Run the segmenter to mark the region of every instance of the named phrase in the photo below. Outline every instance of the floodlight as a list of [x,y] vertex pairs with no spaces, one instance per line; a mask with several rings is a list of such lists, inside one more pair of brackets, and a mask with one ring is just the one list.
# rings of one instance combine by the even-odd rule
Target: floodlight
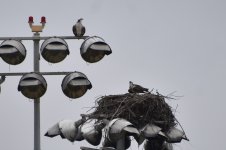
[[84,60],[90,63],[94,63],[99,61],[106,55],[108,55],[112,53],[110,46],[106,43],[105,42],[102,38],[95,36],[91,37],[88,37],[82,44],[80,50],[81,55]]
[[29,73],[22,76],[22,77],[19,82],[18,89],[19,92],[20,90],[22,94],[26,97],[31,99],[35,99],[39,98],[45,94],[47,88],[47,84],[46,81],[42,75],[37,73]]
[[41,46],[41,49],[40,49],[42,57],[47,61],[51,63],[56,63],[60,62],[65,59],[66,56],[69,55],[69,51],[68,46],[65,40],[61,38],[53,37],[54,38],[50,38],[44,41]]
[[83,73],[79,72],[74,72],[65,76],[62,82],[62,89],[65,95],[69,97],[70,98],[78,98],[82,96],[86,93],[87,89],[91,89],[92,87],[91,83]]

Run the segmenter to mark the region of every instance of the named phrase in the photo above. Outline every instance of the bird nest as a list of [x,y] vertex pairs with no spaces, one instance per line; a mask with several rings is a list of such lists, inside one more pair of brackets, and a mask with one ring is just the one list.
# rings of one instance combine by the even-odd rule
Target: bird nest
[[99,98],[96,100],[96,104],[94,108],[95,110],[90,115],[89,113],[90,118],[101,119],[106,119],[111,120],[115,118],[123,118],[131,122],[135,127],[139,129],[143,127],[147,124],[149,123],[153,123],[157,125],[162,128],[163,131],[167,131],[172,127],[176,125],[174,113],[173,115],[171,108],[165,101],[166,98],[170,98],[164,96],[160,94],[144,93],[145,94],[127,93],[126,94],[118,95],[113,95],[103,96]]

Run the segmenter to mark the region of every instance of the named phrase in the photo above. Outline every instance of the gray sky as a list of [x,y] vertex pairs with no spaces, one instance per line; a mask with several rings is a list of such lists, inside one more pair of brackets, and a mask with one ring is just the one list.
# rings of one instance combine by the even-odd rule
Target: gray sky
[[[1,23],[0,36],[32,36],[27,20],[30,15],[34,17],[36,25],[40,22],[40,16],[46,16],[47,23],[42,36],[67,35],[73,35],[71,28],[78,18],[83,17],[87,31],[86,35],[96,35],[102,37],[111,46],[113,54],[94,64],[88,64],[81,58],[79,48],[83,40],[67,40],[70,50],[70,54],[63,62],[56,64],[50,64],[41,57],[41,71],[80,71],[86,74],[92,83],[94,87],[82,97],[74,100],[67,98],[61,91],[61,83],[64,76],[45,76],[48,84],[47,92],[41,99],[41,144],[42,150],[60,149],[71,150],[77,149],[81,146],[90,146],[85,142],[77,142],[73,144],[58,137],[52,139],[43,136],[48,128],[61,119],[78,119],[80,114],[86,112],[90,106],[94,106],[94,101],[98,96],[112,94],[121,94],[127,92],[129,80],[149,88],[153,88],[166,95],[176,90],[176,95],[184,95],[178,100],[166,101],[174,108],[178,107],[175,114],[185,130],[190,142],[184,141],[179,144],[174,145],[175,150],[200,150],[225,149],[226,120],[223,116],[226,112],[225,108],[226,72],[225,68],[226,64],[226,41],[226,2],[222,0],[169,0],[156,1],[148,0],[137,1],[133,0],[116,0],[112,1],[100,0],[85,0],[51,1],[41,0],[37,1],[27,0],[14,1],[10,0],[2,1],[0,12]],[[0,149],[4,150],[19,149],[33,149],[33,102],[16,91],[20,77],[7,77],[5,82],[2,86],[2,92],[0,96]],[[24,41],[27,51],[27,56],[24,62],[17,66],[9,66],[0,59],[0,72],[17,72],[26,71],[31,72],[33,68],[33,43],[29,41]],[[132,149],[137,149],[135,144]]]

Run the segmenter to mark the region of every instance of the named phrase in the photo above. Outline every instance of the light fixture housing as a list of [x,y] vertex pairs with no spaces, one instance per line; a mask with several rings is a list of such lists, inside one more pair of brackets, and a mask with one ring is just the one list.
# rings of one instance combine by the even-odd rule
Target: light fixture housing
[[124,136],[126,137],[129,136],[133,136],[138,143],[139,145],[139,138],[140,134],[138,130],[133,126],[133,124],[126,120],[122,118],[116,118],[112,120],[108,123],[108,124],[106,128],[107,136],[107,137],[110,141],[114,143],[115,141],[115,143]]
[[40,49],[42,57],[47,61],[51,63],[57,63],[63,61],[68,54],[69,56],[69,52],[68,45],[64,39],[55,37],[51,37],[53,38],[50,38],[44,41],[41,46],[41,49]]
[[95,119],[90,119],[88,120],[83,124],[82,123],[81,130],[82,134],[85,140],[90,144],[94,146],[96,146],[100,144],[102,137],[102,130],[104,127],[106,125],[101,122],[97,123]]
[[65,76],[63,80],[61,85],[63,93],[68,97],[71,98],[78,98],[84,95],[87,91],[87,90],[92,88],[92,84],[91,83],[83,73],[79,72],[74,72]]
[[22,77],[19,82],[18,89],[19,92],[20,90],[22,94],[26,97],[31,99],[35,99],[39,98],[44,95],[47,89],[47,84],[45,79],[41,74],[35,73],[29,73],[22,76]]
[[0,56],[3,60],[4,61],[7,63],[11,65],[15,65],[19,64],[24,61],[24,60],[26,56],[26,49],[24,45],[19,41],[15,40],[6,40],[2,42],[0,46]]
[[80,48],[80,52],[82,57],[86,62],[93,63],[100,61],[105,55],[108,55],[112,53],[112,51],[109,45],[101,38],[97,36],[93,36],[85,39]]

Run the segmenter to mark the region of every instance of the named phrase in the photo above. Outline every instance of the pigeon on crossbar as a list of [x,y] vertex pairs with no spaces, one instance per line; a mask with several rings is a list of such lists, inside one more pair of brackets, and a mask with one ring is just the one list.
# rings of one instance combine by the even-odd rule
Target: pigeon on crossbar
[[131,93],[144,93],[148,92],[148,89],[136,84],[132,84],[134,83],[130,81],[129,84],[129,88],[128,92]]
[[85,28],[82,24],[82,22],[83,18],[79,18],[81,19],[78,19],[77,23],[73,26],[72,30],[75,36],[78,37],[82,37],[85,33],[86,29]]

